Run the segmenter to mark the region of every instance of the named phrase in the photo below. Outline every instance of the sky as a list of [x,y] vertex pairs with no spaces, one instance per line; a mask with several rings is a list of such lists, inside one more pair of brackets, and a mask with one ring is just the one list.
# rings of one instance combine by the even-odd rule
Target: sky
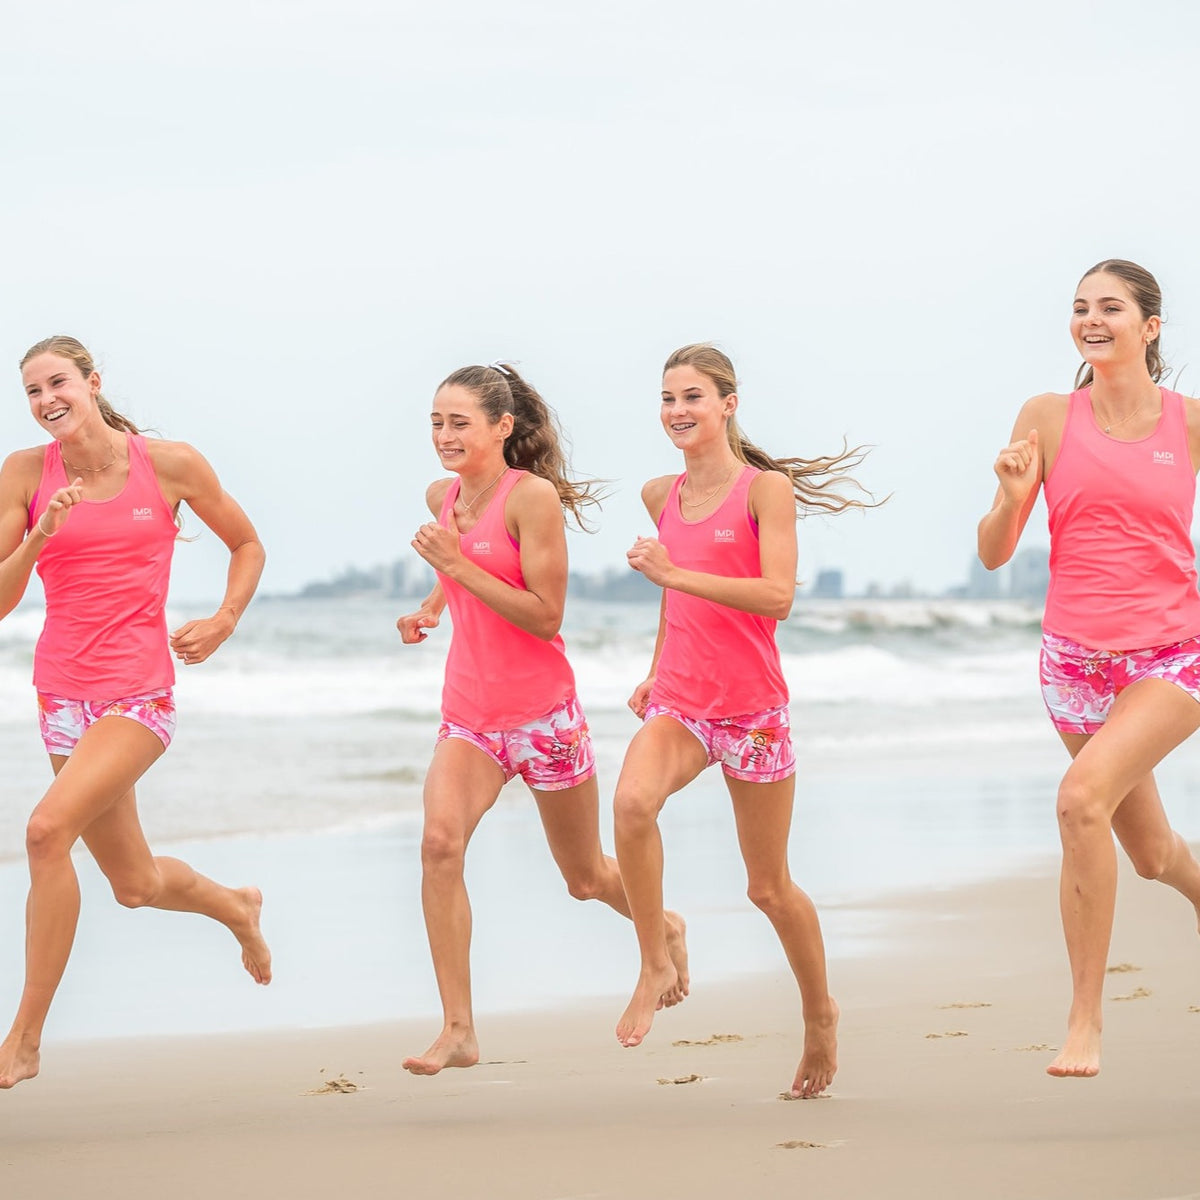
[[[876,511],[800,522],[801,577],[839,566],[850,588],[904,583],[935,592],[966,579],[978,521],[995,492],[991,465],[1028,395],[1069,390],[1078,361],[1067,328],[1075,283],[1104,257],[1130,257],[1156,273],[1165,295],[1164,353],[1191,392],[1200,358],[1200,173],[1194,133],[1200,8],[1185,0],[1112,3],[804,2],[485,0],[220,0],[164,6],[159,0],[53,1],[6,8],[0,38],[0,157],[5,181],[0,238],[0,361],[9,363],[8,403],[0,405],[0,452],[38,443],[16,365],[29,345],[55,332],[76,335],[96,354],[108,399],[142,425],[199,447],[258,526],[269,556],[262,590],[281,594],[343,570],[408,556],[427,484],[441,473],[429,439],[429,406],[438,382],[462,364],[513,359],[562,418],[578,473],[611,481],[598,533],[570,538],[573,568],[623,566],[626,547],[651,528],[637,497],[645,479],[682,468],[658,421],[661,363],[679,344],[712,339],[730,354],[740,375],[740,420],[748,436],[776,455],[820,456],[848,441],[873,447],[857,478],[888,503]],[[198,601],[221,594],[226,556],[208,533],[177,549],[174,596]],[[1045,545],[1044,516],[1034,515],[1025,542]]]

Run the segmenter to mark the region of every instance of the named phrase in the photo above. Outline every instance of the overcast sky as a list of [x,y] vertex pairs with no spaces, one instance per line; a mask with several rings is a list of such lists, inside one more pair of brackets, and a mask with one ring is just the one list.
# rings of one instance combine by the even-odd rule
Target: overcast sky
[[[1110,3],[790,3],[628,0],[582,5],[561,0],[420,4],[386,0],[213,0],[184,6],[152,0],[71,1],[6,7],[0,30],[0,158],[5,180],[0,238],[0,360],[9,364],[9,404],[0,407],[0,450],[37,443],[15,364],[30,344],[54,332],[71,332],[96,352],[109,398],[141,424],[200,447],[256,522],[268,548],[267,591],[405,555],[438,464],[427,436],[430,399],[439,380],[464,363],[513,358],[557,410],[573,439],[575,468],[614,482],[598,535],[571,539],[574,566],[616,565],[647,522],[637,498],[642,481],[681,465],[658,424],[661,361],[682,342],[714,339],[735,359],[746,432],[775,454],[819,455],[848,440],[875,445],[860,480],[892,501],[881,511],[801,524],[801,574],[840,565],[855,589],[873,580],[939,589],[966,577],[977,522],[995,489],[990,465],[1028,394],[1069,389],[1077,361],[1066,329],[1075,282],[1101,257],[1132,257],[1156,273],[1166,296],[1165,356],[1178,368],[1200,363],[1200,178],[1195,135],[1200,8],[1184,0]],[[176,597],[219,596],[224,561],[210,535],[177,551]],[[1026,537],[1044,543],[1044,517]]]

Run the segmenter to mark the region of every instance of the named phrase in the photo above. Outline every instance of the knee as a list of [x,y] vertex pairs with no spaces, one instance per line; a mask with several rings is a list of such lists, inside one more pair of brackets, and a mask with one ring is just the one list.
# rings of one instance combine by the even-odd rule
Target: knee
[[1165,839],[1156,839],[1153,844],[1131,848],[1127,851],[1138,876],[1148,880],[1158,880],[1169,870],[1176,853],[1176,845],[1173,837]]
[[661,799],[644,788],[619,784],[613,801],[614,827],[619,836],[637,836],[648,830],[656,823],[658,813],[661,807]]
[[752,904],[769,917],[782,911],[790,898],[793,888],[791,881],[786,878],[781,879],[766,878],[762,879],[751,879],[748,884],[747,895]]
[[423,869],[427,871],[438,871],[455,870],[461,873],[465,858],[465,843],[460,835],[444,827],[433,826],[426,828],[423,834],[421,849],[421,858]]
[[1110,826],[1110,818],[1096,789],[1088,786],[1085,780],[1075,778],[1069,773],[1060,785],[1057,800],[1057,815],[1061,833],[1065,836],[1073,834],[1085,834]]
[[124,907],[132,909],[143,907],[153,907],[160,893],[161,887],[157,872],[151,875],[114,878],[109,880],[113,895],[117,902]]
[[569,895],[575,900],[584,901],[596,899],[600,897],[603,891],[599,877],[593,873],[575,873],[564,877]]
[[30,818],[26,830],[26,851],[31,864],[42,863],[69,855],[73,839],[69,837],[58,821],[50,817],[35,811]]

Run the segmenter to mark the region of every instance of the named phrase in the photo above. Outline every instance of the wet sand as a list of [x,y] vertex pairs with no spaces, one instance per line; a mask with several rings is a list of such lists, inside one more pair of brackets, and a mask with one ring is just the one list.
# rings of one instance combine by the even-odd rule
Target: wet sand
[[521,1200],[759,1197],[818,1194],[852,1200],[913,1198],[1155,1200],[1200,1197],[1200,944],[1189,909],[1179,897],[1124,870],[1112,954],[1109,979],[1103,1073],[1093,1081],[1058,1081],[1043,1074],[1063,1031],[1068,981],[1052,872],[878,903],[892,930],[878,954],[834,963],[833,983],[843,1011],[840,1071],[828,1099],[783,1101],[801,1052],[796,997],[786,974],[748,976],[714,985],[699,976],[685,1005],[660,1015],[644,1047],[623,1051],[611,1036],[623,993],[550,1011],[481,1017],[482,1065],[425,1080],[401,1071],[402,1057],[424,1049],[435,1031],[428,1020],[308,1031],[46,1045],[41,1077],[0,1096],[0,1174],[6,1195],[24,1198],[292,1197],[345,1196]]

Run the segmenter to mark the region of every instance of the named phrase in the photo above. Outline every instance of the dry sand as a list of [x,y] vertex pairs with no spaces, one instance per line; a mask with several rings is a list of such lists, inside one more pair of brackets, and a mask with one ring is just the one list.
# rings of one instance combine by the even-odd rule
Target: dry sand
[[41,1077],[0,1096],[0,1193],[15,1200],[367,1197],[472,1200],[614,1200],[820,1196],[849,1200],[906,1198],[1157,1200],[1200,1197],[1200,945],[1188,908],[1176,895],[1124,873],[1111,963],[1137,968],[1109,973],[1104,1070],[1095,1081],[1058,1081],[1043,1074],[1063,1029],[1068,981],[1052,873],[881,904],[893,921],[884,952],[869,959],[834,964],[834,985],[843,1009],[841,1069],[828,1099],[783,1101],[799,1056],[795,992],[788,976],[754,977],[715,986],[699,978],[683,1007],[661,1014],[646,1046],[623,1051],[611,1034],[623,995],[562,1010],[481,1019],[484,1064],[422,1080],[400,1070],[402,1056],[423,1049],[434,1033],[428,1022],[250,1036],[47,1045]]

